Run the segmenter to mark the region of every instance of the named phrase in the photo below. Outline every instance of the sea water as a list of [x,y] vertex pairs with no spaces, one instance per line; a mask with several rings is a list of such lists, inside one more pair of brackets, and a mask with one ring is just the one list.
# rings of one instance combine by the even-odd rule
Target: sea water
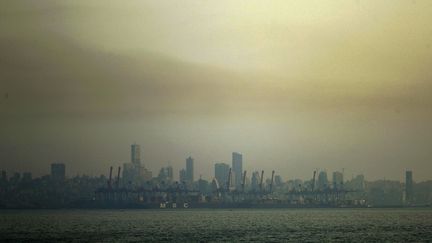
[[432,242],[432,209],[237,209],[233,210],[219,209],[167,209],[165,210],[6,210],[0,211],[0,241],[16,242],[21,241],[37,241],[50,242],[54,241],[81,242],[162,242],[166,241],[183,242],[225,242],[251,241],[268,242],[303,241],[313,242],[332,241],[367,242],[379,241],[398,242]]

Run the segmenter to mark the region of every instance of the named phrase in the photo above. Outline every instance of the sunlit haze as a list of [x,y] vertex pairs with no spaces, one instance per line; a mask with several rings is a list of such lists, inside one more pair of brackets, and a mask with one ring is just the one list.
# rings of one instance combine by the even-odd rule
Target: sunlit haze
[[0,167],[9,171],[32,171],[36,176],[48,174],[52,162],[66,163],[68,176],[108,174],[110,166],[118,166],[130,161],[130,144],[141,144],[141,162],[155,174],[162,166],[173,165],[176,179],[188,156],[195,158],[195,176],[212,180],[215,162],[231,163],[231,152],[242,152],[244,170],[274,170],[284,178],[311,178],[314,170],[340,171],[344,168],[346,178],[362,173],[370,180],[383,178],[403,180],[406,168],[412,170],[417,181],[431,179],[432,163],[432,0],[397,1],[393,0],[277,1],[102,1],[40,1],[1,1],[0,6]]

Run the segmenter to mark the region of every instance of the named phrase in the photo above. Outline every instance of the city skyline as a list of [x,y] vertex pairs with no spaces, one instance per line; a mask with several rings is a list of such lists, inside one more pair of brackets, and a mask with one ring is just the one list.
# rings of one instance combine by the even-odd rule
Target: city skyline
[[[219,186],[224,187],[228,178],[229,171],[232,170],[231,181],[232,187],[237,189],[241,188],[241,184],[244,176],[244,171],[249,171],[247,178],[253,181],[255,174],[259,177],[261,172],[265,172],[263,168],[256,168],[249,170],[243,170],[243,154],[238,152],[232,152],[231,157],[232,161],[231,166],[227,163],[219,162],[214,162],[209,176],[203,176],[202,171],[194,171],[195,161],[191,155],[185,158],[186,163],[182,166],[180,165],[177,171],[179,173],[173,173],[176,171],[170,163],[163,165],[153,171],[141,163],[141,146],[135,142],[130,145],[130,163],[122,163],[117,166],[122,168],[122,179],[127,181],[130,180],[136,180],[140,177],[150,180],[161,175],[161,172],[173,180],[186,182],[190,184],[201,178],[210,181],[216,178],[219,183]],[[316,185],[319,190],[329,186],[339,189],[345,180],[353,179],[357,176],[363,176],[366,180],[364,173],[352,174],[350,179],[345,173],[346,168],[331,170],[324,168],[315,168],[313,171],[313,178],[317,177]],[[60,178],[65,178],[68,176],[65,170],[65,163],[54,162],[50,164],[51,168],[51,175],[56,175],[60,174]],[[288,180],[311,180],[312,177],[290,177],[276,172],[276,176]],[[412,184],[412,170],[406,168],[404,176],[400,181],[407,180],[408,173]],[[9,177],[17,173],[28,174],[32,177],[32,171],[10,171]],[[81,175],[100,176],[90,174],[78,173],[75,175]],[[372,180],[378,180],[382,179],[386,180],[386,176],[383,174],[383,178],[371,179]],[[269,171],[266,171],[265,178],[269,179]],[[101,173],[99,174],[108,178],[109,174]],[[237,172],[241,170],[240,177],[236,177]],[[48,174],[36,175],[37,178]],[[118,168],[115,164],[109,168]],[[387,180],[395,180],[398,181],[398,179],[387,178]],[[2,167],[3,172],[8,173]],[[428,181],[432,179],[427,179],[423,181]],[[209,171],[208,168],[203,171]],[[275,171],[274,167],[271,171]],[[72,178],[74,175],[70,175]],[[157,173],[159,170],[159,175]],[[174,176],[176,174],[179,176]]]
[[220,0],[216,1],[104,0],[0,0],[0,213],[0,242],[294,242],[379,242],[432,241],[432,0]]
[[432,9],[429,1],[337,1],[328,2],[308,1],[296,2],[275,0],[270,3],[252,0],[248,3],[225,1],[221,3],[189,1],[176,5],[158,1],[131,1],[125,4],[110,0],[102,5],[94,0],[53,3],[49,0],[40,0],[38,4],[16,1],[0,3],[4,20],[0,24],[0,74],[0,122],[2,129],[0,144],[0,164],[9,171],[32,171],[36,176],[47,173],[49,164],[56,161],[68,162],[69,173],[102,174],[112,164],[129,162],[128,144],[135,142],[141,145],[141,161],[154,173],[169,161],[176,170],[182,167],[186,156],[192,155],[196,161],[195,169],[209,178],[214,161],[231,162],[231,151],[240,151],[245,155],[246,169],[262,168],[267,171],[274,169],[290,177],[308,177],[313,169],[346,170],[347,175],[363,173],[372,179],[387,178],[403,180],[402,170],[412,169],[420,180],[430,179],[432,167],[432,128],[431,94],[432,38],[430,27]]
[[[308,207],[312,206],[349,207],[414,207],[430,205],[432,180],[424,181],[414,181],[413,172],[409,170],[405,171],[405,181],[379,180],[371,181],[365,180],[364,174],[348,179],[344,178],[344,170],[332,172],[331,180],[326,170],[314,171],[312,178],[307,179],[289,178],[284,179],[273,170],[270,177],[264,170],[250,172],[251,176],[247,176],[247,170],[243,173],[240,186],[235,186],[234,169],[223,163],[215,163],[213,179],[207,180],[200,177],[194,181],[192,173],[194,160],[190,155],[186,160],[186,167],[180,170],[180,180],[176,181],[173,177],[173,170],[171,166],[162,167],[157,176],[152,176],[152,172],[147,170],[144,166],[134,163],[125,163],[123,169],[123,176],[121,176],[121,167],[116,168],[110,166],[108,175],[94,177],[83,175],[68,178],[65,174],[67,166],[61,163],[51,163],[51,173],[42,177],[33,177],[31,173],[14,173],[10,177],[5,170],[1,171],[0,183],[2,187],[1,193],[4,197],[0,199],[0,207],[6,208],[13,207],[24,208],[28,207],[39,208],[44,200],[44,207],[100,207],[133,206],[157,208],[163,209],[167,208],[176,209],[178,202],[184,208],[188,208],[190,203],[195,206],[214,207],[240,206],[244,203],[259,206]],[[139,145],[131,144],[131,162],[139,156]],[[239,161],[239,152],[233,152],[233,161]],[[234,168],[238,166],[237,162],[233,164]]]

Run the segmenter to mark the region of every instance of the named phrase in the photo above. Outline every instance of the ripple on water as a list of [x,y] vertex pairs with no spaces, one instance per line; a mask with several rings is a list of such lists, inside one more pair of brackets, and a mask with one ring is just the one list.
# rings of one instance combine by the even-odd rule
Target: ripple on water
[[291,241],[308,241],[312,242],[323,241],[432,241],[432,210],[426,209],[307,209],[249,210],[244,210],[134,210],[47,210],[1,211],[0,218],[0,241],[25,241],[29,240],[48,241],[103,241],[108,242],[129,241],[133,242],[152,241],[202,241],[206,242],[219,241],[263,241],[268,242]]

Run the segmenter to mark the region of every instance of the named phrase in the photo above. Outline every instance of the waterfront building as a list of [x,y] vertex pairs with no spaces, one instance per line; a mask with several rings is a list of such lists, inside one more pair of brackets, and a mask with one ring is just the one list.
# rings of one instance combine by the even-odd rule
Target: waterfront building
[[127,182],[129,184],[138,184],[144,181],[148,181],[152,179],[152,172],[149,170],[145,168],[144,164],[141,163],[141,152],[140,145],[136,144],[132,144],[131,147],[131,162],[129,163],[124,163],[123,166],[123,181]]
[[317,184],[317,188],[320,190],[322,190],[328,188],[328,179],[326,171],[321,171],[318,176]]
[[235,152],[233,152],[232,155],[232,170],[234,177],[234,184],[237,190],[241,188],[242,178],[242,171],[243,173],[242,162],[243,164],[242,154]]
[[134,143],[134,144],[131,145],[131,163],[137,166],[140,165],[141,165],[140,152],[140,145]]
[[169,166],[161,168],[160,173],[159,171],[158,179],[162,181],[166,181],[170,182],[173,181],[173,170],[172,166]]
[[186,170],[185,169],[181,169],[179,172],[179,178],[180,182],[187,182]]
[[334,171],[336,172],[333,172],[333,179],[332,177],[333,187],[335,189],[339,189],[337,190],[343,189],[343,173],[338,171]]
[[226,184],[228,180],[229,170],[230,168],[228,164],[222,163],[216,163],[215,166],[215,172],[214,170],[216,180],[217,180],[219,185],[226,185]]
[[189,183],[193,183],[194,181],[194,160],[190,155],[186,160],[186,181]]
[[413,189],[413,178],[412,171],[406,171],[405,176],[405,202],[408,204],[412,204],[413,202],[413,194],[414,196]]

